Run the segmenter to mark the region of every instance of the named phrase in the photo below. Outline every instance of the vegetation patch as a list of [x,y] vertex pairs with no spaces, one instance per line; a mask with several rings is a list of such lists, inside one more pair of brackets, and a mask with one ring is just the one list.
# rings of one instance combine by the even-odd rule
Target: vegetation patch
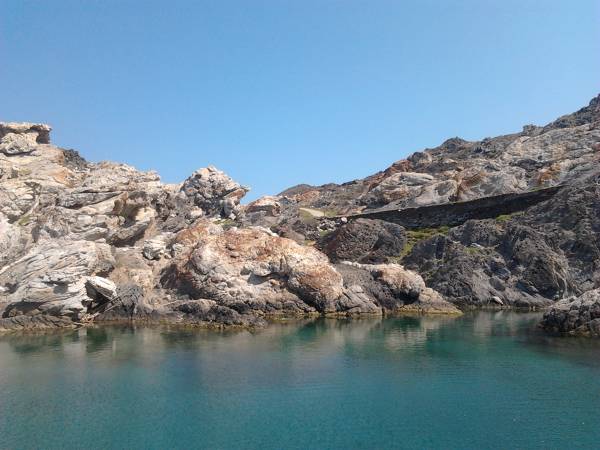
[[324,218],[329,218],[337,216],[337,212],[335,210],[327,209],[323,209],[300,207],[302,208],[298,208],[298,213],[300,218],[304,223],[309,224],[313,224],[317,222],[317,219]]
[[496,222],[500,223],[504,223],[510,220],[512,216],[513,215],[507,214],[502,214],[504,215],[500,215],[495,218]]
[[332,230],[319,230],[319,234],[321,238],[323,238],[332,233],[334,231]]
[[301,221],[305,224],[310,225],[314,225],[318,222],[316,217],[310,212],[302,208],[298,208],[298,214]]
[[17,222],[18,225],[21,226],[25,226],[29,224],[31,220],[31,218],[29,214],[24,214],[26,215],[21,216]]
[[220,225],[226,230],[236,226],[236,222],[232,219],[227,218],[223,219],[219,219],[214,222],[218,224]]
[[503,224],[507,222],[513,218],[519,216],[523,214],[522,210],[521,212],[517,212],[510,214],[503,214],[496,217],[495,220],[498,223]]
[[437,235],[447,235],[451,228],[448,226],[442,226],[435,228],[424,228],[412,230],[407,230],[407,242],[404,247],[401,253],[397,258],[399,263],[405,256],[411,253],[414,247],[417,243],[430,238]]
[[466,248],[467,253],[468,253],[471,255],[475,255],[485,253],[485,248],[478,247],[474,246],[470,246]]

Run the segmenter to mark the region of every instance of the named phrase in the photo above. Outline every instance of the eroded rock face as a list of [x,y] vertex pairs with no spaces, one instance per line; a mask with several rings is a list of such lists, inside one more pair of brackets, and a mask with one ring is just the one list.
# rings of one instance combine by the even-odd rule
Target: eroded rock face
[[[50,145],[48,125],[0,123],[0,329],[69,327],[102,320],[139,320],[180,322],[219,326],[261,326],[268,318],[316,314],[339,315],[382,315],[396,313],[459,313],[454,305],[539,307],[557,304],[546,320],[555,331],[596,334],[595,294],[585,294],[600,288],[600,126],[600,103],[597,97],[585,108],[543,127],[527,126],[519,133],[471,142],[456,138],[397,162],[381,173],[342,185],[300,186],[241,207],[240,200],[248,190],[214,167],[198,170],[181,184],[163,184],[155,172],[142,172],[123,164],[86,162],[77,152]],[[452,228],[407,229],[377,219],[350,220],[340,215],[380,207],[401,208],[455,202],[503,193],[520,192],[559,184],[565,186],[553,198],[506,217],[468,221]]]
[[452,138],[437,147],[423,150],[396,162],[386,169],[370,176],[342,184],[328,184],[321,186],[300,185],[281,192],[281,211],[276,222],[271,218],[264,221],[266,226],[284,226],[313,239],[309,226],[300,209],[315,209],[334,215],[345,215],[383,208],[409,208],[471,200],[501,194],[528,192],[540,188],[572,183],[588,175],[597,167],[600,148],[600,97],[596,97],[585,107],[543,127],[525,126],[522,132],[475,141]]
[[549,311],[545,313],[541,325],[545,329],[549,332],[580,336],[600,337],[600,288],[588,291],[579,297],[574,297],[562,300],[554,305]]
[[[259,228],[233,229],[225,231],[210,223],[201,223],[193,229],[182,231],[176,241],[189,250],[179,256],[173,266],[168,269],[168,276],[179,293],[197,299],[210,299],[241,314],[265,316],[282,315],[286,316],[310,313],[339,314],[380,314],[400,311],[405,304],[414,303],[425,288],[423,280],[415,273],[408,271],[397,265],[380,265],[376,266],[356,265],[354,272],[363,272],[372,286],[379,286],[387,292],[387,297],[374,294],[375,290],[364,290],[359,282],[349,283],[339,270],[331,265],[325,255],[311,247],[303,246]],[[435,298],[450,312],[458,311],[440,297]]]
[[49,144],[49,133],[51,129],[48,125],[43,124],[23,123],[0,123],[0,152],[9,155],[15,155],[29,153],[33,151],[38,144]]
[[525,307],[541,307],[600,286],[600,171],[566,187],[550,200],[530,208],[520,214],[499,217],[494,219],[471,221],[418,242],[402,261],[406,266],[423,274],[426,283],[456,304],[481,306],[506,305]]
[[106,292],[102,289],[101,278],[92,275],[107,273],[112,269],[114,262],[110,247],[106,244],[87,241],[57,239],[52,241],[47,241],[34,246],[23,256],[12,263],[3,267],[0,272],[0,295],[8,304],[2,316],[8,317],[43,314],[68,317],[74,320],[82,320],[87,310],[86,303],[93,299],[88,293],[89,287],[98,292]]
[[187,197],[193,200],[194,204],[210,215],[218,214],[228,218],[235,218],[238,212],[240,200],[250,189],[237,183],[223,172],[211,166],[197,171],[184,181],[181,190]]
[[[64,150],[49,144],[49,126],[34,124],[1,124],[0,134],[0,329],[39,328],[79,325],[95,321],[138,320],[180,322],[219,326],[261,326],[268,317],[313,314],[382,314],[389,308],[373,296],[345,286],[343,277],[317,249],[277,235],[265,228],[251,226],[239,216],[257,214],[276,218],[280,210],[280,198],[266,197],[242,208],[239,201],[248,190],[214,167],[200,169],[179,185],[163,185],[155,172],[139,172],[131,166],[106,162],[89,163],[72,150]],[[246,223],[246,228],[230,227]]]
[[320,248],[334,261],[351,261],[365,263],[387,263],[390,257],[399,256],[402,252],[407,242],[406,231],[403,227],[392,223],[379,220],[357,219],[343,225],[336,229],[320,241]]

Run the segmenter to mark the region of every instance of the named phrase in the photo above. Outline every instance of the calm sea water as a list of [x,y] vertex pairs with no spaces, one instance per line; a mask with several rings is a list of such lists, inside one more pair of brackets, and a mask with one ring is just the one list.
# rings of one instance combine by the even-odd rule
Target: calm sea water
[[223,332],[158,328],[108,327],[56,334],[0,337],[0,448],[270,448],[446,448],[600,448],[600,342],[546,337],[534,327],[540,315],[503,312],[483,312],[459,318],[412,318],[373,320],[321,320],[274,325],[256,332]]

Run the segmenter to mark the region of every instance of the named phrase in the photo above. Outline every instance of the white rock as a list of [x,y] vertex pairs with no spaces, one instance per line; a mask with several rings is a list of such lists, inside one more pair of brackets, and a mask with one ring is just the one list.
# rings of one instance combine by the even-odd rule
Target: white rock
[[88,289],[88,293],[92,293],[94,295],[100,295],[105,298],[109,300],[116,298],[117,287],[114,282],[106,278],[98,276],[92,276],[86,278],[86,288]]

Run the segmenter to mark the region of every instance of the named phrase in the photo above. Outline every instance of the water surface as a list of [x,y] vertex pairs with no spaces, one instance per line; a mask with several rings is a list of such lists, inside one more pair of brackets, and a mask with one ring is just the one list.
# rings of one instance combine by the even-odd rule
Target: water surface
[[596,341],[545,337],[535,327],[540,315],[505,312],[482,312],[458,318],[411,318],[372,320],[320,320],[272,325],[260,331],[219,332],[202,330],[134,327],[107,327],[41,335],[15,335],[0,337],[0,448],[285,448],[598,448],[600,441],[600,343]]

